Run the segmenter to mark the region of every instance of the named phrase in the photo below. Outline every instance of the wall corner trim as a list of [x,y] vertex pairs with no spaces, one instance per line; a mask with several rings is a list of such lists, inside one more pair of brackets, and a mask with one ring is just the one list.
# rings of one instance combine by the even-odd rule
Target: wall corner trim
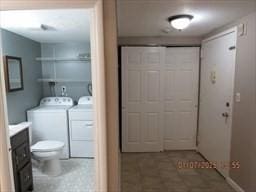
[[237,192],[245,192],[238,184],[229,177],[227,177],[226,180],[229,185]]

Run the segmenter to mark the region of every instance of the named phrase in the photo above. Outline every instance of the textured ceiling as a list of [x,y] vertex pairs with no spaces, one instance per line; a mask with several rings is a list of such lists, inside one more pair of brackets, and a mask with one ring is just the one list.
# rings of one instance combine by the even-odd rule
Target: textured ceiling
[[[118,0],[118,22],[119,36],[202,36],[210,32],[215,29],[230,23],[242,17],[247,15],[256,10],[256,0]],[[172,29],[168,34],[163,32],[163,29],[170,28],[166,18],[172,15],[179,14],[192,14],[194,18],[190,26],[182,32]]]
[[[1,12],[1,28],[8,30],[26,37],[39,42],[57,42],[80,41],[90,41],[90,29],[91,9],[61,9],[59,10],[40,10],[10,11],[5,11]],[[41,24],[45,25],[49,30],[45,31],[39,28]]]

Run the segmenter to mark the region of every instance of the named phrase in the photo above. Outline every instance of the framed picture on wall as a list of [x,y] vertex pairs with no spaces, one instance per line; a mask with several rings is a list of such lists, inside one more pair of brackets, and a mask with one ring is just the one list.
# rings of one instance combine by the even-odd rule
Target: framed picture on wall
[[22,59],[19,57],[9,56],[5,55],[7,56],[4,56],[4,60],[5,78],[6,88],[7,92],[10,92],[22,90],[24,89],[23,80],[22,63]]

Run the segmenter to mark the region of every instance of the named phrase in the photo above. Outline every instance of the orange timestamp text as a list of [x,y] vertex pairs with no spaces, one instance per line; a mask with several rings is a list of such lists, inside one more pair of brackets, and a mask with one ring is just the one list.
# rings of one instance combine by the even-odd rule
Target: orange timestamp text
[[177,164],[178,169],[239,169],[241,166],[239,161],[224,162],[210,161],[178,161]]

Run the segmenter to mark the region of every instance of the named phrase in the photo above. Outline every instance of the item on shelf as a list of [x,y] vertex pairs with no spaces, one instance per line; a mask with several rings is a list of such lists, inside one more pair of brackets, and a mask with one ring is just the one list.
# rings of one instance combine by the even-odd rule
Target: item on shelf
[[88,91],[90,95],[91,97],[92,95],[92,83],[90,81],[87,86]]
[[80,53],[79,55],[78,53],[78,58],[81,59],[90,59],[90,53]]
[[50,81],[49,84],[51,96],[56,96],[56,92],[55,88],[56,82]]
[[67,61],[89,61],[90,59],[90,57],[83,57],[67,58],[63,58],[47,57],[39,57],[35,59],[37,60],[35,61],[42,61],[49,62],[54,61],[58,62]]

